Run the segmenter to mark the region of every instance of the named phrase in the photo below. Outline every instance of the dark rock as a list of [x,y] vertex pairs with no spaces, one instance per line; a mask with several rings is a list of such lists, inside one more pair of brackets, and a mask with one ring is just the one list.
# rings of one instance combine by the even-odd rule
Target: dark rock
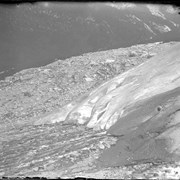
[[[179,121],[175,123],[172,123],[173,119],[171,118],[172,114],[176,114],[180,109],[180,88],[178,88],[169,92],[157,95],[143,102],[142,101],[140,106],[137,104],[134,105],[134,111],[126,116],[122,118],[109,129],[108,132],[109,133],[116,136],[124,136],[119,138],[117,144],[113,147],[105,151],[100,159],[100,160],[104,165],[113,166],[127,165],[142,162],[152,162],[156,161],[165,162],[178,161],[180,157],[178,153],[174,152],[179,148],[179,144],[177,145],[178,139],[178,135],[180,131],[180,126]],[[156,112],[157,104],[161,104],[165,108],[160,112]],[[173,146],[177,147],[172,148]]]

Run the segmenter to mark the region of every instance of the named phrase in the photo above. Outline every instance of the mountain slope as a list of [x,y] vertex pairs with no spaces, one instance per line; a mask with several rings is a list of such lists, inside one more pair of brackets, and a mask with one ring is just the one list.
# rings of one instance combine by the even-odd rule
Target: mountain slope
[[[140,177],[148,178],[152,177],[152,173],[160,178],[167,179],[167,177],[179,178],[178,170],[179,166],[179,121],[180,113],[179,63],[179,53],[180,43],[156,43],[154,44],[139,45],[131,47],[102,52],[92,53],[77,57],[73,57],[64,62],[58,61],[44,67],[25,70],[18,73],[4,81],[0,81],[1,88],[0,93],[1,106],[0,161],[0,176],[17,176],[74,177],[80,176],[118,179]],[[111,71],[113,65],[120,66],[119,72]],[[58,85],[67,92],[57,94],[57,90]],[[61,76],[62,70],[68,74]],[[83,82],[81,79],[82,75],[85,76]],[[56,104],[58,108],[53,109]],[[43,112],[45,108],[48,113]],[[104,114],[108,115],[103,119]],[[48,104],[49,97],[51,101]]]
[[[104,165],[113,166],[125,165],[142,161],[172,161],[179,160],[179,147],[180,149],[179,140],[180,126],[179,122],[180,100],[180,44],[178,44],[161,53],[138,66],[129,70],[124,73],[119,75],[103,84],[99,87],[92,91],[89,95],[84,97],[74,104],[70,103],[61,109],[57,117],[54,118],[50,121],[63,121],[67,123],[73,122],[81,124],[86,124],[88,128],[101,129],[109,129],[107,132],[111,135],[120,136],[118,143],[113,147],[104,152],[100,160]],[[44,119],[45,122],[50,120],[52,116]],[[42,119],[40,122],[43,123]]]
[[155,6],[143,4],[135,4],[132,6],[124,6],[124,8],[116,8],[121,6],[121,4],[115,3],[110,4],[106,3],[76,3],[72,4],[60,3],[36,3],[32,4],[24,4],[10,8],[6,7],[0,7],[1,14],[0,19],[1,23],[0,36],[0,47],[2,52],[0,55],[1,60],[2,58],[0,69],[0,79],[23,69],[45,65],[52,62],[55,59],[64,59],[85,53],[124,47],[127,47],[138,44],[143,44],[160,41],[167,42],[180,40],[180,19],[178,14],[173,11],[168,11],[168,7],[164,6]]

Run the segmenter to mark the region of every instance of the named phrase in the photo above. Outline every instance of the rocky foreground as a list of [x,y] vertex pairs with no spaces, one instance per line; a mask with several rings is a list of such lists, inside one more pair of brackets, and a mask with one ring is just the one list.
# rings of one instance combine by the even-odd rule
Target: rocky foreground
[[180,116],[180,44],[176,42],[170,43],[155,43],[143,45],[139,45],[120,49],[87,54],[62,61],[58,61],[46,66],[22,71],[0,82],[0,118],[1,122],[0,129],[0,176],[34,176],[57,177],[72,177],[81,176],[85,177],[106,178],[180,178],[180,172],[179,162],[180,152],[180,130],[179,126]]

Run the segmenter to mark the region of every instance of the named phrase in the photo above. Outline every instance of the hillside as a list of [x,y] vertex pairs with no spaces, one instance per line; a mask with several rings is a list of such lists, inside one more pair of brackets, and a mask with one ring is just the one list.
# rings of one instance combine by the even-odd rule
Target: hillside
[[69,177],[80,176],[106,178],[135,178],[139,177],[148,178],[152,176],[161,178],[180,177],[179,170],[179,142],[178,138],[179,130],[179,95],[180,45],[176,42],[169,43],[160,43],[142,44],[130,47],[85,54],[81,56],[73,57],[60,62],[60,60],[43,67],[27,69],[13,75],[0,82],[0,118],[1,122],[0,147],[0,176],[24,176]]
[[1,51],[0,56],[1,61],[0,68],[0,79],[3,79],[7,76],[12,75],[20,70],[35,67],[43,66],[53,62],[56,59],[64,60],[73,56],[78,56],[84,53],[115,49],[122,47],[128,47],[133,45],[150,43],[162,41],[165,42],[176,41],[180,41],[180,16],[172,6],[147,4],[125,3],[74,3],[42,2],[40,3],[26,3],[12,6],[0,6],[0,10],[1,14],[0,19],[1,24],[0,33],[0,47]]

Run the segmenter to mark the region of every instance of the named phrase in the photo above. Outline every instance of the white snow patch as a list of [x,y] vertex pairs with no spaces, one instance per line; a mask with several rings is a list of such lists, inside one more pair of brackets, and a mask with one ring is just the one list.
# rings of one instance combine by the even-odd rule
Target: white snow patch
[[144,22],[144,27],[155,35],[157,34],[155,33],[154,33],[152,29],[145,23]]
[[147,9],[148,8],[152,15],[160,17],[163,19],[166,19],[163,13],[162,13],[157,5],[149,5],[151,4],[147,5]]

